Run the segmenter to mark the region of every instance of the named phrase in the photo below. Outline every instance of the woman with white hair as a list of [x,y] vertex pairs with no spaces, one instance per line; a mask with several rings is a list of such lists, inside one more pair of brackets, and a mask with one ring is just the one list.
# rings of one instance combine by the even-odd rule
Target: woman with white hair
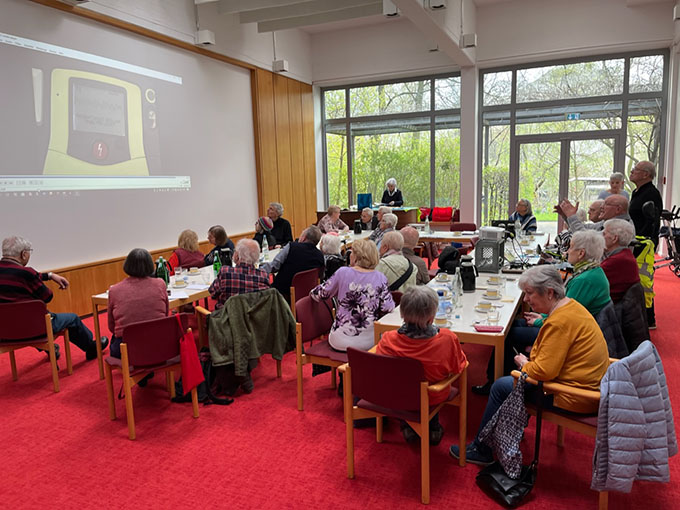
[[[609,365],[609,355],[607,345],[599,326],[590,312],[576,300],[566,296],[559,272],[554,266],[540,265],[527,270],[519,279],[519,287],[524,293],[524,300],[534,310],[545,315],[545,320],[528,359],[522,352],[514,357],[514,364],[530,377],[540,381],[554,381],[574,388],[597,391]],[[480,433],[512,391],[513,376],[500,377],[493,383],[477,436],[466,448],[466,460],[474,464],[487,465],[493,461],[492,449],[480,439]],[[548,396],[543,399],[544,408],[556,407],[576,413],[595,413],[599,403],[571,395]],[[525,400],[535,399],[536,387],[526,387]],[[460,454],[457,444],[450,447],[450,455],[458,459]]]
[[396,207],[400,207],[404,204],[402,193],[397,187],[396,179],[391,178],[386,181],[386,188],[381,199],[381,203],[389,206]]
[[378,224],[378,228],[373,231],[368,238],[370,240],[376,243],[379,248],[381,242],[384,235],[389,232],[394,231],[398,222],[398,218],[395,214],[391,213],[384,213]]
[[610,176],[609,184],[610,188],[600,192],[597,198],[600,200],[604,200],[609,196],[615,194],[620,194],[624,196],[629,200],[629,193],[624,189],[625,179],[625,175],[619,172],[613,172]]
[[634,227],[627,221],[615,218],[607,220],[604,224],[603,236],[605,244],[604,258],[601,263],[601,267],[607,277],[610,287],[610,296],[613,302],[619,302],[629,288],[640,281],[638,264],[629,246],[634,238]]
[[320,244],[320,249],[324,257],[325,268],[323,280],[324,281],[328,280],[339,268],[345,265],[345,259],[341,253],[341,244],[339,236],[335,234],[324,234],[321,239]]
[[532,211],[532,207],[530,201],[526,199],[520,199],[517,203],[515,212],[510,215],[509,221],[513,223],[518,220],[520,221],[521,229],[525,232],[535,232],[537,229],[537,221]]
[[[427,381],[432,384],[442,380],[451,374],[457,374],[463,371],[467,364],[467,359],[460,346],[457,336],[448,329],[440,329],[433,324],[438,305],[438,296],[434,290],[426,286],[407,288],[400,302],[400,313],[404,323],[398,330],[389,331],[383,334],[376,349],[377,354],[416,359],[422,363]],[[440,425],[437,412],[430,421],[430,443],[437,446],[442,438],[445,429]],[[430,391],[429,397],[430,405],[436,405],[447,400],[451,389],[450,385],[438,391]],[[402,433],[406,442],[413,442],[418,438],[417,433],[402,419],[401,424]]]

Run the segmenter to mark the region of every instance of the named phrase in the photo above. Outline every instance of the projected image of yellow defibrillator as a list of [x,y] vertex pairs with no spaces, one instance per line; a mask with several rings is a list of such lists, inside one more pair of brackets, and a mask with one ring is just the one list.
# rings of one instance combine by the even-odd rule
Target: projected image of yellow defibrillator
[[52,73],[50,98],[51,102],[50,140],[43,170],[44,174],[79,175],[148,175],[149,171],[144,148],[142,98],[140,88],[135,84],[96,73],[64,69],[54,69]]

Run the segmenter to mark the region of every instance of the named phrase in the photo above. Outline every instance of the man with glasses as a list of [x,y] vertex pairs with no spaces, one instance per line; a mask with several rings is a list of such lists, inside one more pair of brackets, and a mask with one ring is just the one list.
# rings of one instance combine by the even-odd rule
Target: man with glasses
[[570,232],[574,233],[583,230],[590,229],[598,231],[602,231],[606,220],[614,218],[622,219],[632,224],[634,223],[628,213],[628,201],[625,196],[619,194],[615,194],[607,197],[603,202],[598,222],[591,224],[584,224],[576,215],[579,203],[573,204],[566,198],[554,209],[565,218]]
[[[662,199],[660,193],[653,183],[656,175],[655,167],[650,161],[640,161],[631,169],[630,179],[637,187],[632,193],[630,201],[629,213],[634,223],[637,235],[641,235],[650,238],[654,244],[656,250],[659,240],[660,217],[663,206]],[[646,216],[643,212],[643,205],[649,201],[653,202],[655,207],[653,217]]]
[[[40,300],[48,304],[52,299],[54,294],[43,282],[52,280],[63,290],[69,288],[69,283],[67,279],[55,273],[40,273],[27,265],[33,250],[29,241],[21,237],[13,236],[2,240],[2,258],[0,262],[0,303],[8,303],[32,300]],[[56,333],[65,329],[69,329],[69,340],[86,353],[86,360],[92,360],[97,357],[96,346],[91,332],[75,313],[51,313],[52,327]],[[101,337],[102,351],[108,344],[107,337]]]

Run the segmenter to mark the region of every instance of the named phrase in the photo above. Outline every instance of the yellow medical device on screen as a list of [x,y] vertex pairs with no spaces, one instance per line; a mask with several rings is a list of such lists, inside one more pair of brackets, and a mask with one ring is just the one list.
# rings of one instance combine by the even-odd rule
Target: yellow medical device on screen
[[100,74],[68,69],[53,69],[52,73],[50,99],[51,123],[50,140],[45,162],[43,173],[55,175],[90,175],[112,176],[148,175],[149,171],[144,148],[142,98],[140,88],[135,84]]

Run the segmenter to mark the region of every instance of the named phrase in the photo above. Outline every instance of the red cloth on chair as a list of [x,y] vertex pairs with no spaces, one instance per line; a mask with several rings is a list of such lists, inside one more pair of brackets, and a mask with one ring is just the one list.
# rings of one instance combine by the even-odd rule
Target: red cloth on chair
[[[199,359],[193,335],[191,332],[185,332],[180,341],[180,358],[182,374],[182,387],[184,394],[189,393],[195,387],[205,380]],[[176,317],[182,330],[183,328],[179,316]]]
[[432,211],[432,221],[450,222],[452,218],[453,212],[453,207],[434,207]]

